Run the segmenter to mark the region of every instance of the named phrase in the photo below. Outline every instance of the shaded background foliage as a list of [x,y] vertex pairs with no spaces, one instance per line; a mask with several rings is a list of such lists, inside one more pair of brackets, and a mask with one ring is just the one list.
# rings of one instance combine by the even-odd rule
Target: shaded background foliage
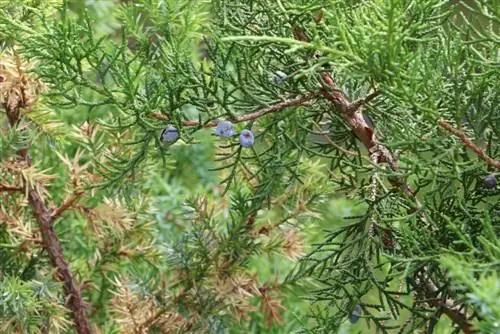
[[[2,127],[0,180],[16,184],[27,179],[46,188],[46,202],[57,207],[77,189],[86,190],[76,203],[57,220],[55,228],[76,279],[81,282],[90,320],[102,332],[236,332],[412,332],[418,328],[441,333],[456,332],[459,327],[443,315],[444,306],[421,302],[437,297],[423,293],[423,270],[443,296],[458,302],[471,315],[473,324],[486,333],[498,331],[499,295],[498,187],[485,188],[484,176],[497,173],[455,138],[438,126],[437,120],[442,117],[464,132],[491,157],[499,157],[498,66],[498,9],[488,2],[460,3],[437,1],[149,1],[25,1],[14,4],[1,0],[0,30],[3,88],[16,80],[14,47],[32,81],[39,77],[45,90],[15,127]],[[73,331],[60,285],[52,278],[49,260],[41,249],[35,221],[23,194],[2,193],[0,200],[0,287],[2,330],[6,332]],[[202,125],[221,118],[231,119],[324,87],[320,72],[331,71],[338,88],[351,100],[362,98],[376,85],[381,94],[362,111],[373,119],[378,140],[392,152],[398,152],[398,171],[371,163],[367,151],[328,100],[320,99],[235,125],[237,131],[252,129],[257,142],[252,149],[243,149],[234,138],[216,138]],[[20,172],[11,162],[17,151],[28,145],[36,168]],[[167,119],[180,130],[182,139],[169,147],[158,140]],[[414,198],[389,182],[401,178],[418,194]],[[347,319],[360,303],[364,320],[351,325]],[[307,35],[309,42],[294,40],[297,29]],[[287,74],[284,80],[275,80],[276,70]],[[187,127],[186,120],[199,122]]]

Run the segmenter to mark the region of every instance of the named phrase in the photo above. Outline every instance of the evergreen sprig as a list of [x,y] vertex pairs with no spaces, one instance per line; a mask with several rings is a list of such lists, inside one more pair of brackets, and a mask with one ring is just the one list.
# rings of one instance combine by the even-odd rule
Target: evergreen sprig
[[[499,188],[496,182],[499,166],[498,75],[498,9],[485,1],[453,4],[436,0],[414,1],[230,0],[203,1],[143,0],[133,2],[90,4],[74,1],[27,1],[3,6],[0,15],[0,100],[3,117],[0,136],[0,305],[4,331],[60,331],[69,329],[69,314],[78,333],[105,332],[299,332],[330,333],[345,330],[349,318],[355,331],[369,325],[384,333],[432,332],[447,326],[451,332],[498,331]],[[233,129],[228,136],[219,126],[228,121]],[[341,197],[349,201],[345,208],[335,207]],[[110,22],[95,22],[106,12]]]

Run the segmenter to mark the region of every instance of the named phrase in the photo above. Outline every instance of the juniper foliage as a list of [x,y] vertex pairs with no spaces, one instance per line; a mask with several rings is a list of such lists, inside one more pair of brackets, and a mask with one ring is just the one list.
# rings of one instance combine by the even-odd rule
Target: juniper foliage
[[[0,1],[0,95],[2,124],[0,142],[0,328],[3,332],[156,333],[297,332],[330,333],[374,329],[383,333],[444,332],[500,332],[500,294],[499,187],[485,187],[484,178],[498,177],[500,145],[498,17],[498,8],[486,1],[459,3],[445,1],[201,0],[75,1]],[[212,135],[221,120],[233,122],[234,135],[225,137]],[[170,125],[179,131],[180,140],[165,143],[160,134]],[[254,134],[254,145],[240,145],[239,134],[246,129]]]

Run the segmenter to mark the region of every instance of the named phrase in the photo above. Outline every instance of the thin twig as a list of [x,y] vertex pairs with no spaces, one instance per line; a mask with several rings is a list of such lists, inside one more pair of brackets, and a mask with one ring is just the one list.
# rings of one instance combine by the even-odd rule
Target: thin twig
[[[327,134],[322,134],[323,138],[332,146],[337,149],[346,154],[346,155],[357,156],[358,154],[354,152],[348,150],[335,143]],[[317,127],[318,131],[322,131],[321,127],[317,123],[313,121],[313,124]]]
[[[251,113],[235,117],[230,120],[234,123],[239,123],[257,119],[267,114],[272,113],[278,112],[288,107],[301,105],[310,100],[320,95],[320,92],[310,92],[303,95],[300,95],[294,98],[283,101],[257,110]],[[217,126],[217,121],[215,120],[200,124],[197,120],[186,120],[181,123],[185,126],[191,126],[195,127],[200,125],[204,127],[213,127]],[[162,120],[168,121],[170,119],[167,115],[155,112],[152,112],[152,117]]]
[[[381,162],[387,162],[390,168],[396,172],[398,171],[397,162],[389,150],[378,142],[372,128],[366,122],[361,111],[361,107],[375,98],[380,93],[377,89],[366,97],[350,102],[342,91],[339,90],[331,74],[326,71],[320,73],[324,84],[330,89],[322,88],[322,95],[334,105],[335,109],[342,117],[370,153],[370,157],[375,165]],[[459,307],[451,298],[444,301],[440,300],[433,303],[428,303],[432,306],[441,308],[443,312],[467,334],[471,333],[471,326],[467,321],[467,315],[459,312]],[[466,137],[443,121],[444,125],[440,122],[441,125],[462,139],[467,146],[474,150],[484,159],[499,168],[500,164],[487,156],[484,152],[471,143]],[[427,275],[422,278],[422,282],[425,287],[423,291],[425,295],[436,295],[437,288]],[[293,33],[295,38],[301,41],[308,42],[309,40],[305,32],[297,27],[293,27]],[[417,209],[421,207],[415,193],[408,184],[402,182],[405,192],[413,197],[416,201]],[[420,220],[425,223],[425,217],[420,212]],[[372,181],[372,191],[376,184]]]
[[0,192],[4,191],[9,192],[22,191],[23,189],[23,187],[11,185],[5,184],[0,184]]
[[374,91],[365,97],[364,98],[360,98],[352,102],[349,106],[347,112],[352,113],[356,111],[362,106],[369,103],[370,102],[378,96],[379,96],[380,92],[378,89],[374,89]]
[[[377,196],[377,184],[378,184],[377,180],[378,176],[377,170],[375,167],[372,175],[371,178],[371,189],[370,200],[374,203],[375,203]],[[370,213],[370,218],[371,222],[369,226],[369,235],[373,237],[374,233],[374,227],[377,223],[377,222],[374,215],[373,210]],[[370,157],[374,165],[375,166],[376,166],[379,159],[378,156],[377,152],[373,152]]]
[[85,192],[81,190],[77,190],[67,197],[61,205],[53,210],[50,216],[52,220],[54,220],[59,216],[66,210],[71,207],[76,200]]
[[500,170],[500,162],[490,157],[480,148],[476,145],[463,133],[459,130],[455,128],[450,124],[443,119],[439,119],[438,124],[453,134],[461,140],[464,144],[466,146],[472,150],[483,160],[489,165],[496,168],[496,169]]

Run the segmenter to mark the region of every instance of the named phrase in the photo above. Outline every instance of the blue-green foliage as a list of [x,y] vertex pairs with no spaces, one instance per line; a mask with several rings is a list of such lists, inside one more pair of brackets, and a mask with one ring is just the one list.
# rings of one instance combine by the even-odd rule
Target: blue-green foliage
[[[23,60],[34,62],[27,74],[40,79],[47,87],[23,120],[30,132],[0,124],[0,182],[12,183],[27,179],[7,164],[21,148],[28,146],[37,170],[57,176],[49,182],[36,173],[32,177],[47,185],[46,203],[60,205],[77,184],[86,192],[54,225],[75,278],[86,283],[83,292],[91,322],[107,333],[128,331],[218,333],[366,332],[371,325],[381,332],[457,331],[460,324],[452,324],[432,302],[423,303],[437,297],[423,288],[423,278],[437,287],[442,297],[468,306],[472,324],[485,333],[498,331],[499,186],[485,186],[485,176],[499,173],[436,123],[441,117],[463,131],[488,157],[500,156],[498,101],[498,10],[483,1],[458,5],[436,0],[414,1],[230,0],[145,0],[128,2],[102,1],[19,2],[19,6],[5,5],[0,13],[0,41],[5,59],[15,59],[13,47]],[[7,222],[0,226],[0,318],[30,333],[50,324],[61,326],[72,319],[63,312],[64,293],[51,279],[49,263],[36,241],[22,242],[37,225],[20,192],[8,197],[0,193],[0,218]],[[366,96],[375,86],[381,94],[362,110],[374,119],[377,142],[397,158],[397,168],[373,163],[341,113],[323,95],[334,92],[320,74],[326,71],[335,80],[336,88],[352,101]],[[305,104],[252,115],[308,93],[318,94]],[[232,121],[231,135],[213,129],[219,120]],[[63,158],[89,165],[76,176]],[[169,126],[180,136],[162,138],[161,131]],[[397,182],[410,186],[414,196]]]

